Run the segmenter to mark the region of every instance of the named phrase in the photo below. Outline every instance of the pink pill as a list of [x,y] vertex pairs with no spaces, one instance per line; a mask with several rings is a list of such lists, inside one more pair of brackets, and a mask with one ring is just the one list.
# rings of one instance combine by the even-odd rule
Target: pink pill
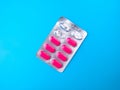
[[55,51],[55,48],[48,44],[45,44],[44,47],[45,49],[52,53],[56,52]]
[[46,60],[48,60],[52,57],[44,51],[40,51],[39,55],[41,55],[39,56]]
[[58,52],[57,55],[57,57],[63,61],[67,61],[67,57],[61,52]]
[[60,68],[62,68],[63,64],[62,66],[62,62],[61,64],[58,60],[55,59],[51,61],[51,64],[55,67],[59,69]]
[[62,50],[69,54],[73,53],[72,52],[72,49],[66,45],[62,45]]
[[74,47],[78,46],[77,45],[77,42],[71,38],[67,38],[67,43]]
[[50,39],[51,42],[57,46],[59,46],[61,44],[60,41],[53,36],[51,36]]

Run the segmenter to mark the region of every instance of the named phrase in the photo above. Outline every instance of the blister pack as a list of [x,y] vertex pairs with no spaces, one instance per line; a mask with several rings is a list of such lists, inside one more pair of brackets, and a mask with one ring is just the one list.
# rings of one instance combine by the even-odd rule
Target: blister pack
[[87,32],[83,30],[77,26],[69,20],[67,18],[61,17],[53,28],[52,30],[43,44],[40,48],[37,53],[37,56],[41,59],[46,63],[53,67],[54,68],[58,71],[61,72],[63,72],[66,67],[71,60],[74,55],[87,35]]

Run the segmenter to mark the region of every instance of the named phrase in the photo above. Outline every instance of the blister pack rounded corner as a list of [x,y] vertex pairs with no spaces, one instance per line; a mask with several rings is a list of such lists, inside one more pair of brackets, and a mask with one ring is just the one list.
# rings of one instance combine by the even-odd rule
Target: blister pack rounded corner
[[62,72],[63,72],[71,60],[72,58],[75,54],[78,49],[87,35],[87,32],[76,25],[66,18],[64,17],[60,17],[60,18],[55,25],[51,31],[43,44],[40,48],[37,53],[37,56],[46,63],[56,69],[57,71]]

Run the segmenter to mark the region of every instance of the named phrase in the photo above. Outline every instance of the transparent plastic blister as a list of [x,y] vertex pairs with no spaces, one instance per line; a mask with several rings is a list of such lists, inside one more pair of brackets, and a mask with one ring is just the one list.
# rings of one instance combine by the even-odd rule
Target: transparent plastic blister
[[68,63],[69,63],[76,52],[87,35],[87,32],[83,30],[74,24],[69,20],[63,17],[61,17],[56,24],[52,30],[43,44],[39,50],[38,49],[37,55],[38,57],[51,66],[57,70],[57,71],[62,72],[63,72],[66,67],[67,67]]

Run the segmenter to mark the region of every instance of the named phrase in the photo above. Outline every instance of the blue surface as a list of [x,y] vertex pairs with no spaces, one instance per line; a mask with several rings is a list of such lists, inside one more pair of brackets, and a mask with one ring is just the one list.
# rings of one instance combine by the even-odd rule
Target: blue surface
[[[48,89],[53,90],[120,90],[120,1],[118,0],[51,0],[1,0],[0,3],[0,90],[48,90]],[[41,61],[36,57],[36,53],[43,42],[60,16],[65,16],[84,29],[88,32],[88,35],[81,47],[76,54],[67,68],[64,73],[60,73]]]

